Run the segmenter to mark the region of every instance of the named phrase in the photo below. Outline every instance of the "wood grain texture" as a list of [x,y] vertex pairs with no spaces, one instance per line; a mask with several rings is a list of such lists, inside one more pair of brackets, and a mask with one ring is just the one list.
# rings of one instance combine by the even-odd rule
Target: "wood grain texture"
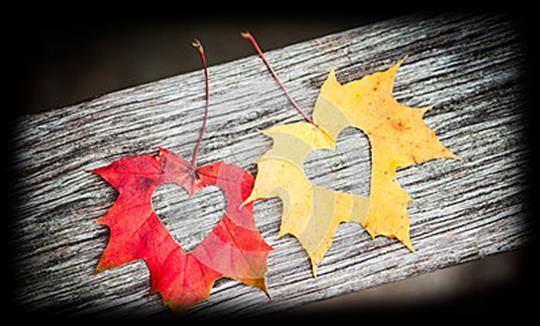
[[[347,82],[386,68],[408,53],[409,57],[398,73],[395,97],[408,106],[435,105],[424,119],[446,146],[465,161],[437,160],[398,171],[398,180],[416,201],[409,207],[412,242],[418,253],[413,254],[395,240],[379,237],[373,240],[357,224],[341,224],[331,248],[320,265],[318,279],[312,277],[307,255],[295,239],[288,236],[276,240],[282,207],[277,198],[255,204],[255,218],[264,238],[276,249],[269,257],[268,285],[273,299],[269,301],[262,292],[230,280],[218,281],[208,302],[199,303],[190,311],[192,316],[244,317],[278,310],[355,291],[523,246],[531,238],[524,205],[527,147],[523,140],[524,124],[524,50],[520,32],[508,16],[472,15],[452,16],[416,16],[400,18],[331,35],[266,53],[297,103],[310,112],[329,69],[336,68],[339,81]],[[117,193],[99,177],[85,172],[130,154],[154,153],[158,145],[190,158],[196,142],[204,108],[204,78],[201,70],[101,96],[83,103],[19,119],[13,137],[15,152],[10,162],[18,181],[12,194],[17,201],[17,215],[12,232],[16,249],[17,302],[33,311],[74,315],[93,313],[100,316],[161,317],[170,314],[157,295],[148,296],[149,276],[144,263],[138,262],[96,275],[92,274],[108,240],[108,228],[93,223],[112,206]],[[222,160],[239,165],[256,174],[255,162],[272,144],[258,130],[301,120],[256,56],[210,67],[210,117],[200,157],[200,165]],[[337,153],[323,151],[312,154],[304,165],[308,175],[316,183],[339,190],[368,195],[370,170],[369,143],[359,130],[348,129],[340,135]],[[182,197],[175,187],[163,187],[154,198],[159,213],[184,245],[193,245],[217,220],[211,217],[220,208],[219,192],[206,192],[195,198]]]

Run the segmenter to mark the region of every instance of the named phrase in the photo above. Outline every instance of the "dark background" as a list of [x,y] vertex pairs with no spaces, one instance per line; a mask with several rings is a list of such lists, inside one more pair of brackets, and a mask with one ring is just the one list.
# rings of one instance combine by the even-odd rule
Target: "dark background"
[[197,52],[190,45],[194,38],[199,38],[205,47],[209,66],[248,56],[255,53],[251,45],[240,36],[241,31],[251,31],[265,50],[273,49],[398,16],[405,13],[366,12],[358,15],[343,14],[329,19],[322,14],[315,14],[306,17],[280,16],[273,18],[256,14],[242,14],[234,13],[193,18],[189,16],[124,19],[100,18],[71,21],[48,21],[24,32],[19,39],[24,50],[19,57],[22,67],[19,78],[19,90],[22,102],[16,115],[40,112],[79,102],[113,91],[200,69],[201,65]]
[[[139,15],[128,17],[106,16],[98,14],[72,18],[61,15],[36,15],[18,20],[20,28],[9,35],[13,60],[6,61],[7,68],[15,72],[13,83],[15,91],[7,96],[15,100],[13,105],[3,108],[3,112],[14,118],[37,113],[79,102],[113,91],[200,69],[201,65],[198,54],[190,45],[195,36],[203,42],[210,66],[254,54],[252,46],[240,37],[240,32],[248,30],[255,35],[265,51],[348,29],[408,14],[416,14],[418,8],[411,8],[400,11],[368,10],[349,10],[298,15],[294,15],[286,11],[274,12],[229,12],[184,14],[143,17]],[[529,295],[534,294],[532,260],[533,254],[530,249],[495,256],[475,262],[318,303],[269,317],[273,318],[342,316],[346,315],[380,317],[382,322],[392,322],[389,316],[398,315],[434,314],[451,315],[476,314],[486,319],[509,314],[519,316],[535,312],[529,308],[534,301]],[[526,16],[522,10],[513,14],[516,20]]]

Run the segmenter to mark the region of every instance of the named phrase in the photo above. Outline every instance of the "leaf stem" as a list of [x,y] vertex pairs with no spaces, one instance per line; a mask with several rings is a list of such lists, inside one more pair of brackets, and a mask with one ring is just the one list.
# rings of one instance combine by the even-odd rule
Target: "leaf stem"
[[274,70],[269,63],[265,57],[262,50],[253,36],[248,32],[241,33],[243,38],[251,42],[251,43],[255,49],[265,65],[273,77],[279,85],[290,102],[299,113],[310,123],[315,127],[319,128],[319,126],[302,110],[296,102],[290,95],[285,87],[278,77]]
[[197,157],[201,146],[202,140],[206,127],[208,117],[209,105],[209,82],[207,64],[204,49],[201,43],[197,38],[192,42],[192,46],[196,48],[200,55],[203,66],[205,77],[205,101],[206,99],[205,112],[203,122],[198,140],[193,155],[191,163],[191,168],[193,171],[195,170]]

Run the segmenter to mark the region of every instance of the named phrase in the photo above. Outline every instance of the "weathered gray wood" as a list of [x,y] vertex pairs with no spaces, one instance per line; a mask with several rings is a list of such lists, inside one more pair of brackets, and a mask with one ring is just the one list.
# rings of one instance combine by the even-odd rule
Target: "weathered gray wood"
[[[383,238],[372,239],[356,224],[342,224],[332,245],[319,268],[319,278],[313,279],[305,252],[292,236],[276,240],[282,204],[276,198],[255,204],[255,219],[265,238],[276,250],[270,255],[268,281],[272,301],[257,290],[230,280],[218,282],[208,302],[200,303],[190,312],[194,317],[207,314],[235,317],[273,311],[354,291],[520,247],[530,236],[523,205],[527,148],[522,139],[524,120],[524,53],[519,32],[506,16],[406,17],[359,28],[269,52],[267,56],[299,105],[311,111],[320,87],[330,69],[336,67],[339,81],[346,82],[388,67],[406,54],[411,55],[399,71],[395,93],[398,100],[410,106],[435,105],[424,120],[448,147],[465,161],[438,160],[400,170],[399,181],[416,201],[409,209],[412,223],[411,237],[418,254],[412,254],[394,240]],[[14,136],[15,154],[11,161],[18,179],[14,195],[19,201],[13,233],[16,239],[17,301],[32,310],[61,314],[95,313],[102,316],[163,316],[169,313],[157,295],[148,296],[149,274],[142,261],[95,275],[93,271],[108,239],[108,229],[94,223],[114,203],[116,192],[97,176],[83,171],[108,164],[125,155],[154,152],[158,144],[189,158],[197,137],[203,110],[203,74],[198,71],[109,94],[83,103],[20,119]],[[211,112],[200,160],[201,165],[223,159],[256,173],[255,160],[268,150],[272,143],[257,131],[275,125],[302,120],[283,95],[255,55],[211,68]],[[359,131],[347,130],[340,136],[337,153],[314,153],[304,166],[314,182],[345,191],[367,194],[370,174],[369,143]],[[183,244],[191,245],[211,228],[220,193],[208,193],[193,199],[173,200],[178,190],[165,187],[155,198],[160,212]]]

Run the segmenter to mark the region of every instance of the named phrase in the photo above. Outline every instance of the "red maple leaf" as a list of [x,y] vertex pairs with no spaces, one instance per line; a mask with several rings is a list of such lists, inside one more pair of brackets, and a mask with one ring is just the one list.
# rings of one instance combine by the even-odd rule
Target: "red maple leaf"
[[[214,283],[219,277],[227,277],[238,280],[267,292],[265,279],[267,257],[272,248],[264,242],[255,224],[252,211],[253,205],[240,206],[252,191],[254,180],[252,175],[238,166],[219,162],[197,168],[195,174],[191,173],[190,164],[180,156],[161,148],[158,155],[138,155],[120,159],[108,166],[91,171],[100,175],[120,193],[114,205],[97,223],[107,225],[110,229],[110,241],[99,262],[98,271],[113,268],[137,260],[144,259],[150,271],[151,279],[151,292],[159,292],[167,304],[174,310],[183,310],[200,301],[208,298]],[[170,234],[152,208],[152,195],[156,188],[165,183],[174,183],[180,185],[192,196],[208,185],[215,185],[223,190],[227,203],[226,212],[221,220],[207,237],[190,253],[186,253],[179,244]]]
[[[208,299],[214,282],[221,277],[228,277],[258,288],[268,294],[266,285],[267,257],[272,248],[264,240],[256,227],[253,215],[253,204],[240,206],[252,191],[254,180],[252,175],[238,166],[220,162],[196,168],[195,163],[205,126],[208,112],[208,81],[205,56],[201,46],[197,43],[203,61],[207,83],[206,94],[207,104],[203,126],[191,164],[181,157],[162,148],[157,155],[139,155],[122,158],[105,167],[90,171],[100,175],[120,193],[112,208],[97,223],[107,225],[110,229],[110,239],[97,267],[97,271],[113,268],[137,260],[144,260],[150,270],[151,284],[150,292],[159,292],[167,305],[176,311],[182,312],[201,300]],[[208,236],[192,252],[186,253],[165,227],[152,208],[152,195],[156,188],[165,183],[174,183],[180,185],[192,196],[208,185],[215,185],[223,190],[227,203],[226,213]]]

